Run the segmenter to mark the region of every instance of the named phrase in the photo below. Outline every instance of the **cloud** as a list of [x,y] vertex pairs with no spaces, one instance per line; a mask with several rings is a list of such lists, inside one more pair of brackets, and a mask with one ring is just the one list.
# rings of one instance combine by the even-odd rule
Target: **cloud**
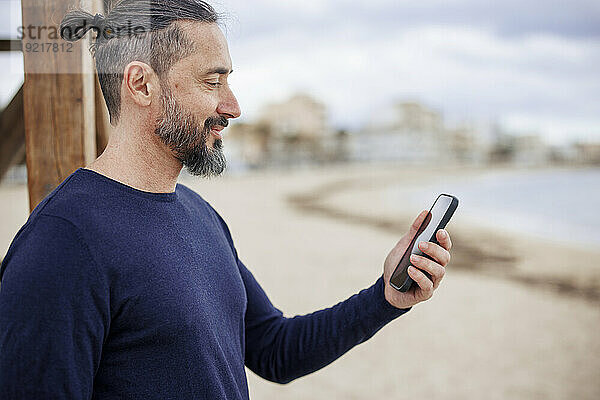
[[476,0],[422,0],[418,1],[406,0],[371,0],[367,2],[342,0],[309,0],[305,1],[293,0],[284,1],[264,0],[231,0],[218,2],[218,7],[238,16],[243,16],[246,32],[253,33],[276,30],[292,25],[308,27],[319,30],[331,24],[338,25],[341,21],[353,26],[360,25],[371,25],[379,29],[398,26],[409,28],[423,24],[459,25],[475,27],[493,31],[503,36],[520,36],[535,33],[549,33],[560,36],[579,37],[600,37],[600,3],[596,0],[573,0],[566,2],[562,0],[507,0],[496,2]]
[[[255,117],[271,101],[283,99],[298,91],[310,92],[327,104],[332,122],[341,127],[357,128],[386,112],[390,103],[398,99],[416,99],[440,110],[451,120],[497,120],[516,130],[548,132],[553,141],[600,136],[600,75],[597,71],[600,60],[600,3],[596,0],[575,0],[568,2],[553,0],[508,0],[493,3],[476,0],[441,1],[373,0],[366,2],[342,0],[223,0],[216,4],[217,9],[226,11],[229,17],[225,27],[236,71],[230,80],[248,119]],[[6,78],[0,81],[3,100],[12,87]],[[7,4],[2,2],[0,10],[6,11]]]
[[[247,116],[252,117],[260,110],[259,106],[275,99],[282,99],[294,91],[305,91],[313,94],[328,104],[332,121],[339,126],[357,127],[378,116],[395,99],[416,99],[442,110],[453,120],[467,119],[512,120],[511,127],[530,131],[533,120],[562,117],[562,125],[568,127],[569,120],[578,121],[577,135],[581,134],[582,119],[591,124],[590,131],[600,128],[600,100],[597,94],[600,89],[600,77],[595,68],[600,60],[600,45],[596,42],[541,33],[524,37],[502,37],[491,31],[461,26],[424,25],[407,28],[402,27],[383,35],[363,27],[342,26],[330,27],[327,35],[315,35],[297,27],[290,27],[270,36],[262,35],[231,38],[234,63],[238,65],[233,84],[243,106],[248,105]],[[539,127],[547,127],[548,123],[539,123]],[[517,121],[530,121],[520,125]]]

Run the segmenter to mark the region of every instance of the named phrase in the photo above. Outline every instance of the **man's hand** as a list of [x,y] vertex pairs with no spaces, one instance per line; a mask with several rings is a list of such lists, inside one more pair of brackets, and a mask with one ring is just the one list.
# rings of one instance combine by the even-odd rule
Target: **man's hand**
[[[421,242],[418,247],[422,252],[430,256],[435,262],[424,257],[412,255],[410,263],[418,268],[409,267],[408,274],[416,283],[409,291],[403,293],[390,286],[389,281],[391,276],[428,213],[425,209],[417,217],[410,228],[409,232],[404,235],[386,258],[384,266],[385,298],[389,303],[398,308],[407,308],[431,298],[444,276],[446,266],[450,260],[450,250],[452,246],[449,234],[444,230],[438,230],[436,237],[440,245],[429,242]],[[431,275],[432,281],[421,271],[425,271]]]

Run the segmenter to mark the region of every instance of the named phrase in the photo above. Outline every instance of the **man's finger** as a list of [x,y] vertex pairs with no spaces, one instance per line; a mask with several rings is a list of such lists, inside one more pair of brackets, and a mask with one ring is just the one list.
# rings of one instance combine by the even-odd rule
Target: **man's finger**
[[399,240],[394,249],[395,252],[397,252],[399,258],[401,255],[403,253],[409,244],[414,238],[419,228],[425,219],[427,215],[428,211],[424,210],[418,215],[411,225],[408,232]]
[[451,257],[449,252],[444,248],[434,243],[430,242],[420,242],[418,245],[419,250],[431,257],[441,265],[446,266],[449,262]]
[[430,298],[433,294],[433,282],[427,278],[425,274],[421,271],[413,266],[410,266],[408,269],[409,276],[414,280],[423,292],[426,298]]
[[437,231],[436,236],[438,243],[445,249],[449,251],[452,247],[452,244],[451,239],[449,234],[446,230],[442,229],[441,229]]
[[414,237],[418,230],[421,225],[427,216],[428,212],[428,210],[423,210],[416,218],[412,224],[409,231],[410,233],[411,238]]
[[411,261],[412,265],[428,273],[433,281],[433,288],[436,289],[439,285],[445,274],[445,268],[441,265],[431,260],[421,256],[415,255],[411,255]]

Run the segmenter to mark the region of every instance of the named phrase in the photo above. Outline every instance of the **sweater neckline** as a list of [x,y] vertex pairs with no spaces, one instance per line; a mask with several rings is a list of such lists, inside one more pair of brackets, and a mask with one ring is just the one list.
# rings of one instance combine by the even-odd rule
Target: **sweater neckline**
[[177,191],[164,193],[143,191],[144,190],[137,189],[107,176],[87,168],[79,168],[75,173],[90,175],[105,182],[118,189],[134,195],[156,201],[169,202],[174,202],[177,198]]

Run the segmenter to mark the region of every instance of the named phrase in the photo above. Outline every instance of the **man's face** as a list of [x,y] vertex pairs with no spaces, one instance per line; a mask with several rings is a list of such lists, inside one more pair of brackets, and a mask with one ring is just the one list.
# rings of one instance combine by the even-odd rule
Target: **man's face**
[[196,45],[194,54],[176,63],[169,72],[167,78],[163,80],[161,98],[162,114],[157,124],[156,133],[166,145],[170,147],[174,154],[193,175],[206,176],[219,175],[225,169],[226,163],[222,148],[221,132],[228,124],[228,119],[240,117],[240,110],[236,99],[229,87],[227,80],[232,68],[226,39],[216,24],[192,23],[180,24],[186,35]]

